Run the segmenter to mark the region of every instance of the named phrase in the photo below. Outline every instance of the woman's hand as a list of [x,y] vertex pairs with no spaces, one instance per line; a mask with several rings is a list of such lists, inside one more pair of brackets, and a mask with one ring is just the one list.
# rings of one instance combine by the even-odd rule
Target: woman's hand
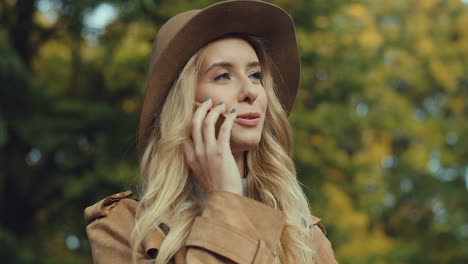
[[[233,124],[237,114],[234,108],[226,114],[224,114],[226,106],[222,102],[213,107],[211,98],[207,98],[198,107],[194,113],[191,125],[191,136],[184,141],[183,145],[187,163],[192,170],[204,192],[215,191],[226,191],[242,195],[242,184],[240,174],[236,163],[231,151],[230,144],[230,137]],[[225,119],[220,128],[218,137],[216,138],[216,131],[215,125],[221,114]]]

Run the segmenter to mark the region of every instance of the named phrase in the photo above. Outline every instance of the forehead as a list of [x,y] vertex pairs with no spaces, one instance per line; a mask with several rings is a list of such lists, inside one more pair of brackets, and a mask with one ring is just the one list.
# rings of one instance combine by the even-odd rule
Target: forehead
[[205,47],[203,59],[202,67],[206,67],[213,63],[221,61],[236,62],[242,63],[244,62],[259,61],[256,53],[252,46],[246,41],[241,38],[231,37],[217,40],[210,43]]

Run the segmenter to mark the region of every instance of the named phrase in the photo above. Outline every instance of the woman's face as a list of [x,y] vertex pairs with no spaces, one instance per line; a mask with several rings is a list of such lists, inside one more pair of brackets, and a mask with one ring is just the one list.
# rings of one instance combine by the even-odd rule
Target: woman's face
[[[218,40],[208,44],[205,48],[204,54],[198,77],[198,83],[196,93],[196,101],[201,102],[207,97],[211,98],[213,107],[221,101],[226,105],[226,112],[229,112],[232,108],[236,108],[237,116],[236,120],[232,128],[231,139],[231,149],[234,153],[248,150],[258,145],[263,128],[267,106],[267,99],[265,91],[261,81],[262,72],[259,61],[255,51],[248,42],[240,38],[231,37]],[[251,120],[252,116],[241,118],[244,114],[258,114],[258,122]],[[225,118],[221,116],[216,125],[217,131]]]

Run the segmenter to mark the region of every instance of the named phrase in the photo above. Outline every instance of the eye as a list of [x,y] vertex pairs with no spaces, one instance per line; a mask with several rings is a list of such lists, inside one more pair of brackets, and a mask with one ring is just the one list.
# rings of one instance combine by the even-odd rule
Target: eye
[[225,73],[221,74],[215,77],[215,80],[226,80],[230,79],[230,77],[229,73]]
[[250,75],[250,76],[254,78],[254,79],[261,80],[262,80],[262,73],[260,72],[256,72]]

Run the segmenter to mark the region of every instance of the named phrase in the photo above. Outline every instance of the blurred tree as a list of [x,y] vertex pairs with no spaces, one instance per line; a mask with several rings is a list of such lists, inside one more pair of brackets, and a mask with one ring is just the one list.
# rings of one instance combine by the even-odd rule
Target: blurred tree
[[[340,263],[463,263],[468,261],[468,202],[467,198],[468,182],[466,122],[468,92],[466,81],[467,20],[467,6],[460,1],[423,0],[419,1],[352,1],[338,6],[329,14],[320,14],[309,19],[315,26],[314,31],[307,26],[297,28],[303,61],[302,88],[292,119],[297,141],[297,160],[303,182],[311,188],[312,204],[328,225]],[[315,201],[323,201],[320,206]]]

